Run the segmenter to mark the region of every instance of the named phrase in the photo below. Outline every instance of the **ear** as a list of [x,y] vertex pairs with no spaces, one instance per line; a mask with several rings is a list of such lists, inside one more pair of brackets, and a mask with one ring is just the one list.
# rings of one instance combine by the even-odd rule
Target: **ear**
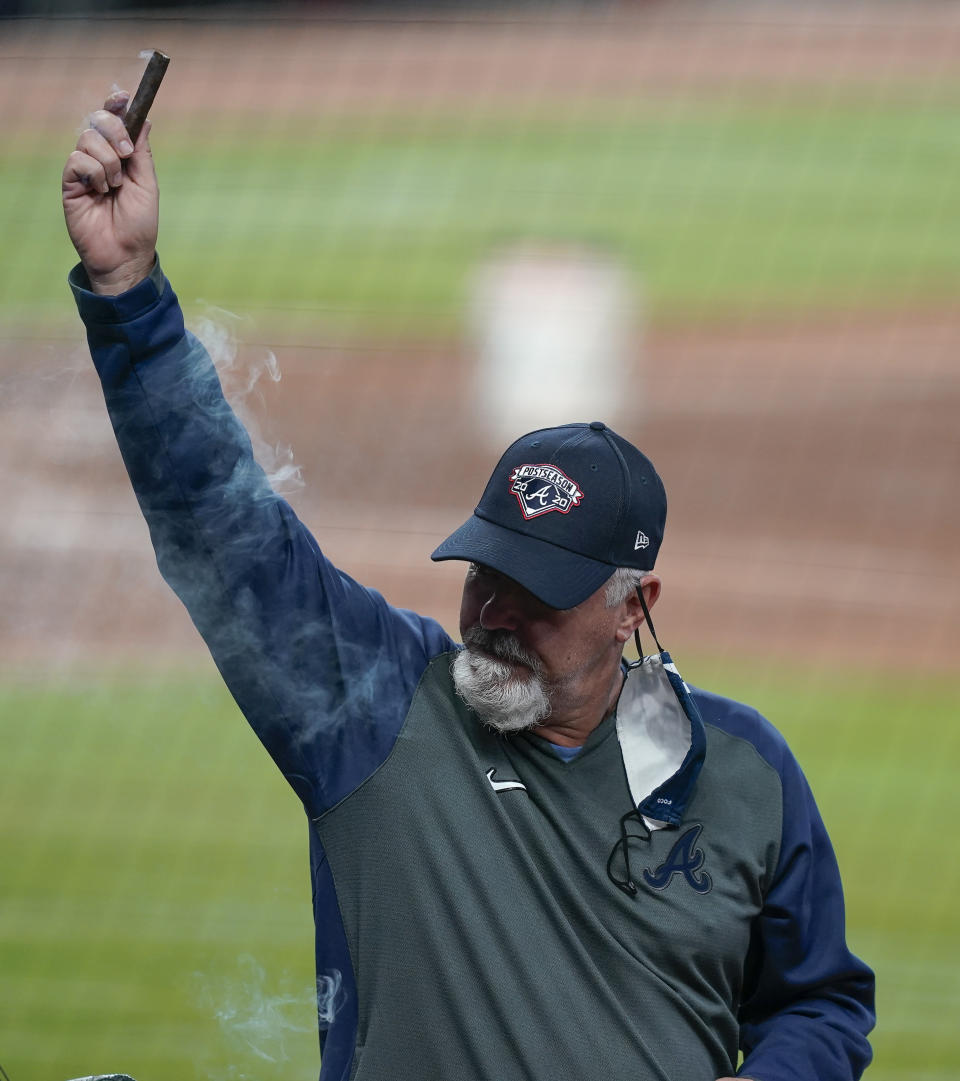
[[662,581],[658,575],[652,573],[644,577],[641,586],[645,603],[648,610],[652,609],[658,600],[662,590]]
[[[616,631],[617,640],[622,643],[626,643],[644,622],[645,618],[639,596],[634,591],[621,604],[621,618]],[[644,600],[648,610],[652,609],[659,598],[662,590],[662,581],[658,575],[651,573],[644,576],[641,586]]]

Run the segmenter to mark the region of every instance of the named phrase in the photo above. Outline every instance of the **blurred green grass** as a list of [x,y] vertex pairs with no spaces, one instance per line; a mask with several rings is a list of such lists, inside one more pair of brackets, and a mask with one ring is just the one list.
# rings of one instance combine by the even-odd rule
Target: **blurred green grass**
[[0,717],[6,769],[0,800],[0,847],[4,861],[0,913],[0,1062],[12,1079],[69,1077],[124,1070],[139,1080],[174,1078],[284,1078],[316,1075],[317,1054],[306,820],[298,803],[216,680],[153,674],[136,679],[73,680],[60,686],[5,685],[0,692]]
[[[585,103],[578,108],[384,116],[316,122],[294,132],[292,122],[211,131],[201,143],[158,128],[154,141],[163,192],[160,252],[165,266],[185,301],[201,298],[276,325],[322,324],[347,335],[447,333],[459,324],[470,270],[494,249],[521,240],[584,244],[614,253],[631,269],[655,319],[692,320],[953,301],[960,285],[960,250],[951,227],[960,214],[960,131],[955,123],[960,87],[938,87],[922,100],[811,94],[797,100],[759,96],[728,101]],[[0,149],[0,230],[8,257],[0,263],[1,314],[36,315],[66,308],[61,273],[73,260],[51,194],[37,179],[58,177],[63,159],[49,152],[50,140],[25,137]]]
[[[315,1076],[318,1058],[310,992],[313,974],[306,822],[297,802],[246,726],[215,676],[130,674],[35,684],[9,677],[0,685],[0,717],[5,767],[0,796],[0,848],[4,858],[0,912],[0,1062],[14,1081],[123,1070],[141,1081],[214,1078],[265,1081]],[[688,679],[757,705],[784,731],[805,767],[836,845],[847,889],[849,942],[879,973],[879,1018],[872,1081],[929,1081],[954,1077],[960,1054],[960,934],[954,914],[960,871],[946,841],[960,813],[960,793],[947,767],[960,754],[955,681],[898,670],[878,674],[741,666],[703,658],[682,666]]]

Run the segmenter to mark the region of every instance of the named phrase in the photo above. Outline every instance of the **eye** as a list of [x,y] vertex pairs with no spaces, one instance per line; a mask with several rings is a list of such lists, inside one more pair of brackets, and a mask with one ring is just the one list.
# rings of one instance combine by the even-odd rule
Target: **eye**
[[468,575],[470,579],[487,583],[492,582],[499,575],[495,571],[485,565],[471,562],[469,566]]

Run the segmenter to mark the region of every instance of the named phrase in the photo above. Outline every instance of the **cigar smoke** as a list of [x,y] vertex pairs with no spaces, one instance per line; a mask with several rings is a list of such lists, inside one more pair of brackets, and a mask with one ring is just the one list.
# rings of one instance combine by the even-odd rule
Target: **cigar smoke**
[[[315,749],[316,741],[335,733],[345,710],[352,717],[376,717],[376,688],[391,680],[403,685],[402,661],[370,658],[365,644],[337,641],[319,597],[294,599],[286,614],[276,613],[265,625],[263,599],[258,592],[255,574],[249,573],[263,558],[264,533],[250,525],[260,512],[266,512],[270,539],[277,540],[286,529],[293,529],[294,511],[283,498],[284,491],[304,486],[299,467],[293,463],[290,447],[269,444],[261,435],[251,408],[262,376],[279,377],[272,352],[249,361],[249,348],[237,349],[237,317],[220,309],[208,309],[208,314],[189,323],[212,360],[200,357],[178,369],[173,396],[179,410],[185,401],[198,403],[197,428],[209,430],[211,453],[219,454],[217,428],[228,434],[227,468],[218,482],[216,497],[203,505],[204,527],[219,539],[216,561],[196,545],[195,533],[183,530],[180,516],[153,516],[151,536],[160,571],[167,583],[185,603],[243,713],[256,719],[261,741],[276,751],[292,737]],[[280,765],[299,798],[311,803],[315,795],[309,782]],[[235,459],[232,436],[241,444],[248,437],[258,465],[245,456]],[[346,690],[336,674],[343,669],[367,674],[362,678],[352,678]],[[294,728],[279,729],[285,718],[296,717]],[[221,571],[234,577],[225,584]],[[320,676],[328,664],[329,679]]]
[[[318,1021],[322,1028],[330,1024],[340,1004],[341,974],[334,970],[318,979],[315,987],[292,989],[284,976],[274,986],[262,966],[251,955],[242,955],[238,960],[239,974],[233,977],[219,977],[212,981],[202,973],[196,974],[197,1002],[201,1008],[212,1011],[218,1023],[226,1054],[231,1063],[225,1078],[233,1081],[289,1081],[289,1063],[293,1060],[298,1036],[315,1036]],[[217,1081],[226,1081],[222,1072],[217,1075]]]
[[229,403],[249,434],[257,461],[264,471],[273,490],[284,497],[304,487],[301,467],[294,462],[292,448],[284,443],[270,444],[263,435],[254,407],[264,403],[257,386],[265,375],[273,383],[280,382],[281,372],[275,354],[269,350],[258,356],[240,350],[237,331],[242,319],[235,314],[217,307],[206,304],[204,314],[191,322],[191,329],[203,343],[215,365]]

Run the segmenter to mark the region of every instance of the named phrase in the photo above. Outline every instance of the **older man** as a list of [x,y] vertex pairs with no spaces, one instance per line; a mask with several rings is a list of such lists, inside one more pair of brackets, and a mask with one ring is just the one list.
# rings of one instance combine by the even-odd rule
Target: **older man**
[[288,504],[271,491],[201,344],[185,331],[177,301],[155,258],[157,190],[146,134],[131,148],[118,117],[104,110],[81,136],[62,178],[67,226],[82,261],[70,277],[124,460],[147,521],[162,573],[184,601],[240,707],[302,801],[309,820],[318,977],[339,991],[321,1026],[322,1078],[367,1081],[708,1081],[735,1073],[763,1081],[852,1081],[867,1065],[873,1012],[873,974],[845,948],[842,890],[831,846],[805,780],[780,735],[752,709],[685,686],[666,652],[625,664],[623,646],[649,618],[662,586],[653,569],[667,513],[664,489],[652,465],[636,448],[599,422],[548,429],[519,438],[501,458],[474,513],[433,555],[469,562],[461,608],[461,648],[432,620],[395,608],[333,567]]

